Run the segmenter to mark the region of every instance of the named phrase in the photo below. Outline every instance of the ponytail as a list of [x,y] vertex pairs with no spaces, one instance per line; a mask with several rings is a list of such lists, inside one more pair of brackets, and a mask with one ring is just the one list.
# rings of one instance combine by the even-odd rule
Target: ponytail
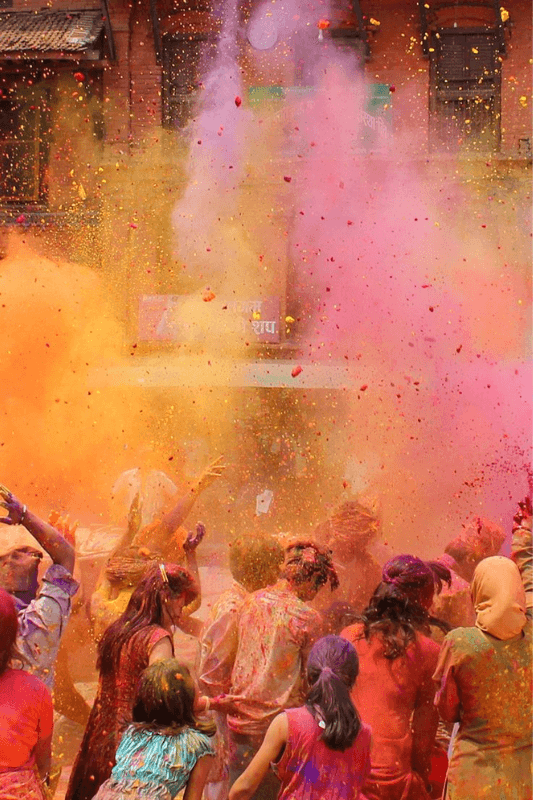
[[338,636],[326,636],[317,642],[310,653],[307,666],[307,675],[310,686],[306,701],[308,709],[323,730],[321,738],[331,750],[343,751],[352,746],[361,728],[361,721],[350,696],[350,690],[354,683],[359,669],[357,654],[350,643]]

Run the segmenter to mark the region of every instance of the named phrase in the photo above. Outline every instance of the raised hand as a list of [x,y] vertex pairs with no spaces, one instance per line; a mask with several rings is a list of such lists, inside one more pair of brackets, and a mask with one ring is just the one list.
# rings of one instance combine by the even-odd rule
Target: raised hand
[[196,532],[189,532],[183,544],[183,548],[186,553],[194,552],[203,539],[206,533],[206,529],[204,523],[198,522],[196,526]]
[[0,517],[0,522],[9,525],[19,525],[23,523],[27,509],[25,505],[18,500],[5,486],[0,484],[0,495],[3,502],[0,502],[0,506],[4,507],[7,511],[7,517]]
[[218,478],[222,476],[227,466],[224,462],[224,457],[220,456],[208,465],[197,480],[197,491],[202,492]]
[[513,530],[520,527],[531,527],[532,517],[532,501],[531,496],[526,496],[524,500],[518,504],[518,509],[513,518]]
[[75,548],[75,536],[79,523],[78,521],[71,524],[70,522],[69,515],[62,516],[56,511],[52,510],[49,515],[48,520],[49,524],[59,531],[66,540]]

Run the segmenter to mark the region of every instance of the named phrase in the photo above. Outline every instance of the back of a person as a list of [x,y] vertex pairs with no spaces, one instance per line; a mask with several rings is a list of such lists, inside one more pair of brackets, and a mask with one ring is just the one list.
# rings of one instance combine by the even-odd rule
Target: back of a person
[[44,735],[45,719],[47,719],[51,733],[52,727],[52,705],[50,695],[43,683],[34,676],[21,670],[7,669],[0,676],[0,773],[15,769],[33,768],[34,762],[32,752],[40,736]]
[[358,623],[344,630],[341,635],[353,643],[359,657],[360,670],[357,683],[352,693],[355,706],[359,709],[362,719],[371,726],[374,738],[384,736],[388,739],[406,737],[410,732],[410,720],[421,684],[430,677],[439,652],[439,647],[418,632],[415,642],[409,646],[405,654],[392,660],[383,656],[383,643],[379,635],[374,635],[368,643],[364,637],[362,624]]
[[297,598],[291,591],[276,586],[256,592],[250,596],[243,607],[239,625],[239,643],[232,675],[231,694],[245,698],[239,701],[239,716],[228,716],[231,730],[249,735],[263,735],[274,716],[283,708],[300,705],[303,699],[303,674],[302,650],[311,645],[319,635],[321,624],[319,614]]
[[500,640],[476,628],[457,628],[448,635],[453,641],[456,652],[454,674],[461,695],[461,727],[458,738],[457,747],[459,752],[467,750],[470,741],[476,746],[482,743],[488,748],[503,749],[510,752],[527,748],[530,753],[532,737],[532,718],[531,699],[533,688],[533,653],[531,631],[528,627],[524,634],[509,640]]
[[288,738],[284,753],[274,769],[282,784],[278,800],[322,800],[357,800],[361,788],[368,774],[370,763],[370,729],[366,724],[362,726],[353,744],[344,751],[334,750],[328,747],[321,739],[322,730],[307,708],[303,707],[286,710],[288,725]]

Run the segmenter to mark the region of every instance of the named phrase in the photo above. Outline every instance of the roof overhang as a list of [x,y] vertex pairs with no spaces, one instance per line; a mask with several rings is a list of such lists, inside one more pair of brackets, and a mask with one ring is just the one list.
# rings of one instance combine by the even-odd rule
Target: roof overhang
[[108,49],[108,54],[112,57],[113,46],[108,15],[105,8],[83,10],[55,10],[47,9],[39,11],[0,11],[0,61],[37,61],[41,60],[66,61],[101,61],[104,56],[104,49]]

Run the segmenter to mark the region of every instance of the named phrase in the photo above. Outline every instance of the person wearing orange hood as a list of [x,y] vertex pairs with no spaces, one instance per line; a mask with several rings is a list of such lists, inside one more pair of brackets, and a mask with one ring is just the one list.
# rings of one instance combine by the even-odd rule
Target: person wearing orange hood
[[526,592],[532,589],[531,503],[525,501],[515,517],[513,548],[516,561],[500,556],[487,557],[476,566],[471,589],[475,615],[475,626],[457,628],[446,635],[434,676],[438,687],[435,703],[442,718],[448,722],[459,722],[458,730],[448,770],[444,800],[532,800],[531,770],[532,716],[531,702],[533,682],[532,655],[531,611],[526,601]]

